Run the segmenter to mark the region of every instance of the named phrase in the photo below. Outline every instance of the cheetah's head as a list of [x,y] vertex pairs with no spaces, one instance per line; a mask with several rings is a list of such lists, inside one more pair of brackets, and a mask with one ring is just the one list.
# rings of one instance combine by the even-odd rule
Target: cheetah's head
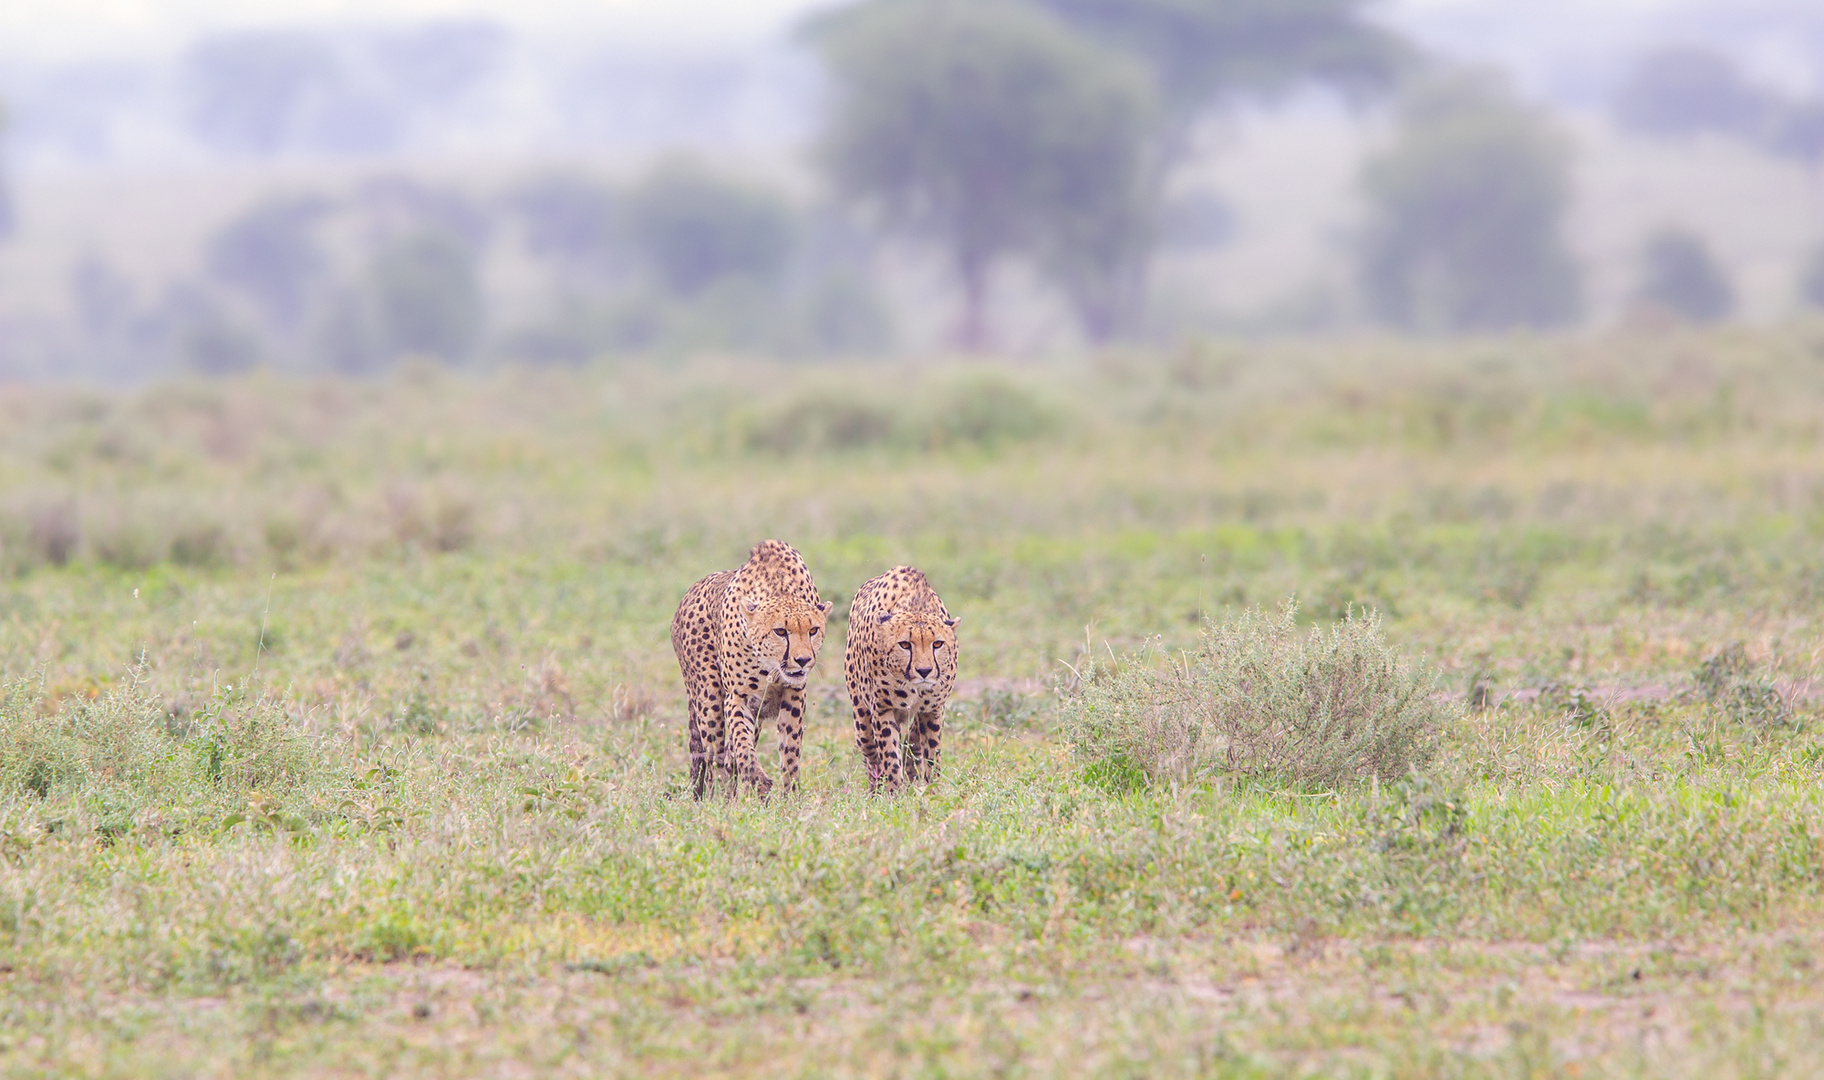
[[827,614],[834,607],[832,602],[808,603],[798,599],[777,599],[746,605],[749,642],[764,673],[790,686],[799,687],[804,685],[823,641]]
[[960,620],[941,613],[917,611],[893,611],[879,615],[877,640],[884,646],[885,659],[899,672],[906,683],[921,690],[935,685],[941,673],[945,649],[954,657],[955,641],[954,629]]

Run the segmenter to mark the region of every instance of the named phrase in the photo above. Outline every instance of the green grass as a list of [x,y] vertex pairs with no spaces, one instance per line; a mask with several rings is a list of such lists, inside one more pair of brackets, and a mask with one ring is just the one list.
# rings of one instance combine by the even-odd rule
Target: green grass
[[[16,1075],[415,1075],[1804,1076],[1821,1066],[1824,731],[1804,687],[1822,653],[1824,338],[1797,326],[1779,332],[1426,346],[1366,343],[1115,354],[1081,369],[699,367],[465,376],[413,370],[390,382],[168,384],[117,395],[45,387],[7,391],[0,448],[0,668],[0,1070]],[[666,626],[684,587],[771,534],[800,547],[829,599],[901,560],[922,567],[964,623],[944,781],[898,799],[869,798],[832,651],[813,677],[802,793],[770,802],[691,802],[684,786],[683,702]],[[1294,784],[1268,770],[1110,773],[1069,736],[1087,669],[1159,677],[1213,625],[1295,594],[1305,634],[1366,603],[1381,611],[1385,653],[1439,680],[1423,765]]]

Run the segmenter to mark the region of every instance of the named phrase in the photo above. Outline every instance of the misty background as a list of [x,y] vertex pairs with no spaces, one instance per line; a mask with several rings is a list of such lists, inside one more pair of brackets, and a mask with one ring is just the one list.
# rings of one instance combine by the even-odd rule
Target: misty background
[[[715,353],[840,358],[954,349],[1041,357],[1106,342],[1387,331],[1432,336],[1790,319],[1824,306],[1824,7],[1799,0],[1413,0],[1379,5],[1297,0],[1315,28],[1300,39],[1247,21],[1273,4],[1213,0],[1210,37],[1159,36],[1149,0],[664,3],[311,3],[96,3],[0,4],[0,377],[125,381],[182,373],[383,371],[411,356],[479,366]],[[944,98],[958,62],[995,89]]]

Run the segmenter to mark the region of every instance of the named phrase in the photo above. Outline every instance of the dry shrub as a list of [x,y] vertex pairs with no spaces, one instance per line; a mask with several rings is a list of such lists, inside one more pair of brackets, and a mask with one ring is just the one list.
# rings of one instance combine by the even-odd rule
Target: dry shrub
[[1328,629],[1297,632],[1295,603],[1288,602],[1276,617],[1255,610],[1207,628],[1199,651],[1174,658],[1142,655],[1114,667],[1085,672],[1080,689],[1062,708],[1065,725],[1090,779],[1118,786],[1157,781],[1193,782],[1218,776],[1248,778],[1301,789],[1329,789],[1372,777],[1393,779],[1427,763],[1434,754],[1437,735],[1456,709],[1437,689],[1430,673],[1402,658],[1384,639],[1377,614],[1349,615]]

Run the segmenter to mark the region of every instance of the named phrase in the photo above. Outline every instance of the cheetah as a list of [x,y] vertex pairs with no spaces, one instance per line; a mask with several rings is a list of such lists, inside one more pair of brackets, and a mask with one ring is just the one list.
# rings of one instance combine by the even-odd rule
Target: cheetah
[[954,630],[960,619],[951,617],[921,571],[908,566],[900,566],[861,585],[851,605],[845,652],[845,676],[854,711],[857,744],[867,764],[871,792],[897,792],[905,785],[908,772],[915,781],[929,783],[938,777],[943,709],[956,680],[957,652]]
[[756,757],[757,723],[777,716],[781,778],[785,791],[795,787],[801,755],[805,684],[820,649],[831,602],[820,601],[814,581],[800,554],[783,541],[767,540],[757,545],[742,568],[712,574],[695,583],[683,598],[671,624],[672,641],[687,690],[690,775],[694,796],[700,800],[718,772],[725,776],[732,796],[744,781],[764,798],[774,786]]

